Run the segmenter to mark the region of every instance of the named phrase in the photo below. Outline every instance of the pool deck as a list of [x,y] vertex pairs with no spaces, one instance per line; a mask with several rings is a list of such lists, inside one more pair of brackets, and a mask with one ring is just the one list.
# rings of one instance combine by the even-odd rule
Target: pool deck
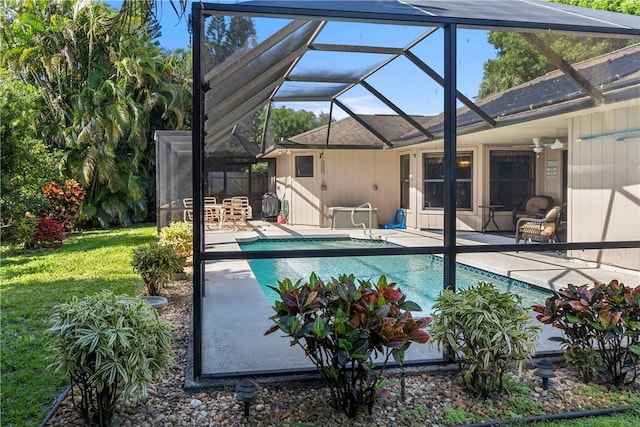
[[[246,260],[207,263],[202,311],[202,374],[213,376],[297,368],[313,368],[299,347],[289,347],[289,340],[277,332],[267,336],[262,335],[273,323],[268,319],[273,313]],[[616,279],[629,285],[640,285],[640,272],[595,265],[569,259],[554,252],[536,253],[522,251],[515,253],[458,254],[457,261],[471,266],[553,290],[563,288],[570,283],[579,285],[596,281],[605,282]],[[349,236],[355,238],[369,238],[362,230],[335,230],[323,228],[283,225],[259,221],[251,221],[248,229],[235,231],[226,229],[206,232],[205,243],[208,251],[239,250],[236,239],[259,237],[310,237]],[[407,246],[442,246],[442,233],[416,230],[378,230],[373,230],[374,237]],[[514,244],[513,237],[491,233],[458,232],[457,239],[458,245],[499,244]],[[441,358],[441,353],[433,345],[412,345],[407,353],[406,360],[428,360]],[[540,337],[538,351],[553,351],[559,349],[555,343],[548,341],[548,336],[559,335],[546,327]]]

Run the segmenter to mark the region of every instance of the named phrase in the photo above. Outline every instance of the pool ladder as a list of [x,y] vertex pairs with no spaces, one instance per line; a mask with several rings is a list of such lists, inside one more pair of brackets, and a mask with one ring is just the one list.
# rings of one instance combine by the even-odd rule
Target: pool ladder
[[[372,206],[370,202],[366,202],[352,209],[351,214],[351,221],[353,226],[357,227],[362,226],[363,228],[363,232],[371,238],[373,237],[372,230],[371,232],[372,226],[372,214],[373,210]],[[355,220],[354,215],[357,209],[363,208],[364,207],[368,207],[369,217],[369,221],[368,234],[367,232],[366,223],[356,223]]]

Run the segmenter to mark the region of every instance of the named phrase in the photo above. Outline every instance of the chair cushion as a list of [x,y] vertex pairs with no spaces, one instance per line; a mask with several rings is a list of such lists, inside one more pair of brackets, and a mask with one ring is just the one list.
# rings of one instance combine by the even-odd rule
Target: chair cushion
[[544,227],[540,233],[543,236],[553,236],[555,232],[555,223],[546,223],[545,222]]
[[550,219],[555,217],[562,208],[561,206],[555,206],[546,214],[545,219]]

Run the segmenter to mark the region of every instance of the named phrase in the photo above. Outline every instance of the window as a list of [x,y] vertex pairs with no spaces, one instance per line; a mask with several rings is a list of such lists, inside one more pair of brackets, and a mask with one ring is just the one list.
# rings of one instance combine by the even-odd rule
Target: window
[[[423,154],[423,183],[424,205],[424,209],[443,208],[444,204],[444,155],[441,153]],[[470,210],[472,205],[472,178],[473,158],[472,153],[457,153],[456,209]]]
[[313,156],[295,156],[295,177],[313,177],[314,173],[313,166]]
[[491,151],[490,156],[490,204],[501,205],[511,209],[520,208],[528,198],[534,195],[535,181],[535,153],[531,152],[513,151]]
[[410,155],[401,155],[400,158],[400,208],[406,209],[410,208],[409,200],[410,188]]

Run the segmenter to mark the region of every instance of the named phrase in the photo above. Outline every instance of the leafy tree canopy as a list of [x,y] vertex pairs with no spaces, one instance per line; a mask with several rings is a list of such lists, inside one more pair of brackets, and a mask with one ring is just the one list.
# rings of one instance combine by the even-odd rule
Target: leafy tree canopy
[[61,177],[57,167],[59,153],[47,147],[40,137],[42,136],[37,125],[43,117],[43,99],[39,90],[16,79],[8,71],[0,69],[0,139],[2,143],[1,158],[2,173],[0,177],[0,222],[2,233],[2,239],[12,241],[26,212],[37,212],[45,201],[42,195],[42,189],[49,181],[59,181]]
[[[327,124],[329,121],[329,115],[325,113],[316,114],[310,111],[304,110],[295,110],[285,106],[281,106],[277,108],[271,107],[270,117],[269,132],[275,142],[280,141]],[[266,112],[266,108],[242,122],[242,134],[252,143],[259,144],[262,138]]]
[[[478,95],[480,99],[507,89],[545,74],[555,68],[538,50],[527,42],[520,34],[509,31],[489,31],[488,41],[496,47],[498,57],[487,61],[484,65],[484,73]],[[540,38],[569,63],[573,63],[597,56],[623,47],[634,42],[626,39],[605,38],[576,36],[563,36],[548,34],[537,34]],[[640,2],[633,0],[552,0],[560,3],[630,14],[640,15]]]
[[64,150],[64,177],[76,179],[87,191],[83,213],[86,222],[107,226],[113,223],[129,224],[151,218],[155,189],[153,132],[157,129],[181,129],[189,126],[191,97],[190,60],[182,51],[166,56],[154,40],[159,35],[151,20],[144,23],[133,16],[127,21],[117,21],[117,11],[102,3],[74,0],[56,2],[35,0],[28,2],[8,1],[5,8],[0,9],[0,59],[3,65],[23,81],[40,89],[49,110],[44,122],[56,130],[48,143]]

